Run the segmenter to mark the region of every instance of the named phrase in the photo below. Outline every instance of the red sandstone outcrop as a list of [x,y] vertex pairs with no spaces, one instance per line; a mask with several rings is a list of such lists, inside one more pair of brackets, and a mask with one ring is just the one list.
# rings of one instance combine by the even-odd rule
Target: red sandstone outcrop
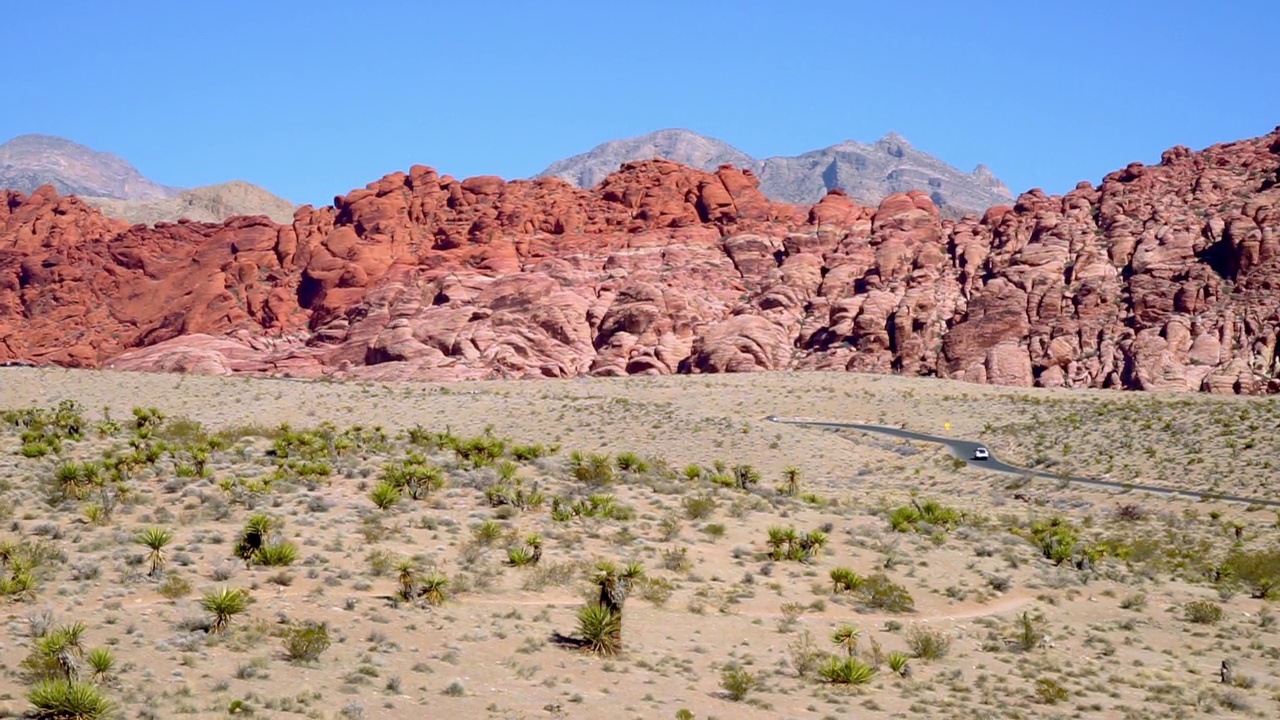
[[710,174],[664,161],[628,163],[590,192],[552,179],[506,182],[492,176],[457,180],[420,165],[385,177],[322,208],[303,207],[286,226],[262,217],[234,218],[220,225],[191,223],[127,226],[51,189],[0,195],[0,359],[149,370],[402,379],[448,379],[811,369],[935,375],[997,384],[1280,393],[1280,133],[1194,152],[1175,147],[1155,166],[1133,165],[1057,198],[1034,190],[978,219],[944,220],[925,193],[898,194],[869,209],[834,191],[810,209],[769,202],[752,174],[725,166]]

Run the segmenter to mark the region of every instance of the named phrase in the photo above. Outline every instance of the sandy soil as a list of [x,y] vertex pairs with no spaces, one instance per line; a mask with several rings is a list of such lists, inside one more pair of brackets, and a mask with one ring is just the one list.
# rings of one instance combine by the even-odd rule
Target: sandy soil
[[[1279,649],[1270,604],[1215,570],[1234,547],[1250,553],[1276,547],[1276,514],[1243,505],[1085,491],[956,465],[940,448],[854,433],[769,424],[767,414],[882,423],[982,440],[1010,461],[1160,484],[1270,496],[1280,409],[1268,400],[989,388],[944,381],[825,373],[444,384],[339,383],[9,368],[0,370],[0,410],[78,402],[90,426],[109,415],[123,427],[105,437],[93,428],[55,454],[24,458],[20,427],[0,430],[0,510],[9,527],[0,537],[44,553],[34,592],[7,598],[0,711],[23,713],[42,624],[85,623],[85,648],[110,648],[117,666],[99,685],[124,717],[223,717],[233,710],[266,717],[673,717],[683,708],[696,717],[1171,717],[1233,713],[1276,716]],[[647,575],[625,602],[622,654],[603,658],[570,646],[579,635],[576,613],[593,594],[592,565],[599,560],[641,562]],[[388,437],[320,458],[331,474],[306,479],[269,452],[281,422],[300,430],[322,424],[383,429]],[[59,467],[133,453],[135,445],[157,455],[120,482],[128,494],[108,520],[95,513],[98,488],[59,494]],[[856,657],[879,668],[869,683],[850,689],[800,671],[806,637],[821,654],[842,653],[828,638],[843,623],[861,630]],[[418,451],[444,473],[445,487],[381,511],[369,497],[385,467]],[[231,553],[245,521],[264,511],[299,553],[288,567],[247,566]],[[507,439],[508,482],[498,465],[473,468],[448,447],[414,447],[403,433],[413,428]],[[888,612],[861,592],[834,594],[828,573],[837,566],[884,577],[910,593],[912,612]],[[1091,563],[1055,565],[1029,538],[1034,520],[1063,517],[1092,552]],[[448,600],[437,606],[399,600],[395,558],[410,558],[449,577]],[[596,488],[573,478],[570,452],[645,456],[650,467]],[[221,633],[205,632],[201,595],[221,587],[247,588],[254,602]],[[805,562],[770,559],[767,529],[827,530],[826,547]],[[894,531],[888,516],[913,501],[936,500],[962,514],[958,522]],[[333,644],[314,662],[290,661],[282,637],[305,621],[325,623]],[[608,493],[627,510],[616,517],[552,518],[550,498],[581,499]],[[514,481],[547,497],[541,508],[493,507],[483,490]],[[916,653],[921,632],[951,641],[941,658],[913,657],[906,678],[889,669],[889,652]],[[137,535],[150,526],[172,530],[163,568],[152,577]],[[536,567],[511,567],[506,552],[532,532],[542,537],[543,557]],[[191,448],[221,429],[229,444],[211,453],[205,476],[191,473]],[[167,418],[153,437],[139,438],[132,408],[157,407]],[[712,477],[749,464],[762,480],[748,490],[724,486]],[[514,461],[513,444],[557,444],[559,452],[536,460]],[[742,670],[755,684],[737,701],[725,690],[725,668]],[[1185,619],[1194,599],[1216,604],[1224,615],[1208,625]],[[800,470],[799,495],[779,493],[787,467]],[[1235,684],[1217,682],[1225,659],[1235,663]],[[699,497],[715,507],[704,517],[689,508]],[[1029,627],[1034,637],[1025,651],[1015,641]],[[698,480],[682,476],[691,463],[704,469]],[[496,537],[482,537],[485,521],[496,521]],[[88,660],[79,660],[77,676],[89,680]]]

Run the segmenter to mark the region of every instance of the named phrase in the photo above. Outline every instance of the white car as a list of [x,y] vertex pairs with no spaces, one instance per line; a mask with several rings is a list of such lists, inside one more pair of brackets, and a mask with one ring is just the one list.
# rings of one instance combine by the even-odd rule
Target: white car
[[978,460],[988,460],[990,456],[989,450],[985,447],[979,447],[974,450],[973,459]]

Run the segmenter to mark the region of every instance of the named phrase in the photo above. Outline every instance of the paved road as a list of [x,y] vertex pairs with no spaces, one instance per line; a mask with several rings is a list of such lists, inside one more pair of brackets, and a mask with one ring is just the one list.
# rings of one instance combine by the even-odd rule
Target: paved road
[[985,447],[982,443],[909,431],[897,427],[867,424],[785,419],[770,415],[765,420],[778,423],[839,430],[848,429],[885,435],[909,440],[939,444],[947,448],[952,456],[969,461],[974,467],[998,472],[1126,491],[1131,490],[1169,496],[1177,496],[1251,504],[1272,507],[1280,507],[1280,500],[1241,496],[1226,495],[1199,491],[1121,482],[1066,475],[1010,465],[999,460],[993,452],[986,461],[974,460],[973,453],[979,447]]

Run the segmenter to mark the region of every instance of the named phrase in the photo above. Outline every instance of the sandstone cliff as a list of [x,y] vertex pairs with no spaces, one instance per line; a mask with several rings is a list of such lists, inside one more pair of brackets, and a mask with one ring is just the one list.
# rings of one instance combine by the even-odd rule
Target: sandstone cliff
[[1133,165],[1057,198],[1034,190],[976,220],[946,221],[925,193],[894,194],[872,209],[834,191],[810,208],[767,201],[754,174],[724,167],[711,174],[664,161],[630,163],[589,192],[555,179],[506,182],[493,176],[457,180],[421,166],[385,177],[322,208],[302,207],[285,226],[263,217],[130,227],[46,186],[33,194],[0,194],[0,359],[185,372],[283,374],[308,377],[444,379],[770,370],[849,370],[944,376],[991,384],[1280,393],[1280,128],[1268,136],[1194,151],[1174,147],[1154,166]]

